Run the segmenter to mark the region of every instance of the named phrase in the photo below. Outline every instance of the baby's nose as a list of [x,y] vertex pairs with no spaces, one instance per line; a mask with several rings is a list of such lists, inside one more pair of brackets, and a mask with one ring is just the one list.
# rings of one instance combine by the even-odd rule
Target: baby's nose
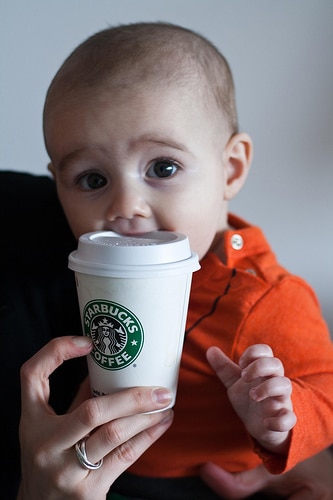
[[124,187],[120,187],[113,190],[107,210],[107,220],[112,222],[119,218],[124,219],[132,219],[136,217],[148,218],[151,214],[150,207],[143,194],[139,189],[131,186]]

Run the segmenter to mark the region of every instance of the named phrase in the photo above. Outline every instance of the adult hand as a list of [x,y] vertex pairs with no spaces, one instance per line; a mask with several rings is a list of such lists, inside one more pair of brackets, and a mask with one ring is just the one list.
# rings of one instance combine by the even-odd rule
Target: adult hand
[[284,474],[280,475],[272,475],[261,465],[254,469],[238,473],[231,474],[215,465],[211,463],[204,464],[201,469],[201,477],[210,487],[213,491],[227,499],[243,499],[259,491],[267,493],[267,498],[274,499],[276,494],[280,498],[286,498],[290,500],[333,500],[333,458],[330,451],[326,450],[300,463],[291,470]]
[[[48,404],[50,389],[48,379],[52,372],[66,360],[88,354],[93,346],[86,337],[61,337],[51,341],[22,366],[21,373],[22,401],[22,411],[20,425],[22,480],[18,500],[72,499],[74,498],[104,500],[111,484],[123,472],[155,441],[164,433],[171,424],[173,414],[171,410],[149,414],[143,413],[166,408],[171,400],[168,390],[155,387],[135,388],[123,391],[113,395],[90,398],[78,404],[78,400],[67,415],[57,415]],[[86,452],[90,462],[95,463],[104,458],[103,466],[96,470],[87,470],[81,466],[76,455],[75,444],[87,435]]]

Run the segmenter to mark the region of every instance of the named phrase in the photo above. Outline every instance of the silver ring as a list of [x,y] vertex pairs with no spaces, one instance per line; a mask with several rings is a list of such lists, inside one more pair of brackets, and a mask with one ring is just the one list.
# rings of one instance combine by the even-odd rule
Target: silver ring
[[86,442],[87,436],[79,441],[75,444],[75,449],[77,457],[82,467],[89,470],[96,470],[100,468],[102,466],[103,462],[103,458],[102,458],[96,463],[95,464],[89,461],[87,457],[86,450]]

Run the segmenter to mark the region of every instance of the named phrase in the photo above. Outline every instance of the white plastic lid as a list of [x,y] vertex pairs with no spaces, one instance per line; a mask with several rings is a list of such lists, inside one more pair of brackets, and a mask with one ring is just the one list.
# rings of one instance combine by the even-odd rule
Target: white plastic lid
[[151,273],[170,272],[177,273],[192,272],[200,268],[197,254],[191,252],[188,238],[180,233],[164,231],[157,231],[138,236],[124,236],[111,231],[98,231],[85,234],[80,237],[77,250],[71,253],[69,257],[69,268],[77,272],[102,276],[127,277],[141,277]]

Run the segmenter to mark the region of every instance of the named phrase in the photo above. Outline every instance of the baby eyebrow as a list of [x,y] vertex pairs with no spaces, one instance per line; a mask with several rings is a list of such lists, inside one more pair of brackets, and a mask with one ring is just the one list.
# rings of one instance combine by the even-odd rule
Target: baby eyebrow
[[79,156],[79,152],[72,152],[61,158],[61,159],[58,164],[58,169],[60,170],[64,170],[69,167],[72,162]]
[[[79,160],[81,159],[89,153],[91,153],[91,148],[84,147],[76,150],[72,151],[61,158],[58,164],[59,171],[60,170],[65,170],[65,169],[70,167],[74,162]],[[98,148],[93,148],[96,149],[100,149]]]
[[156,137],[146,134],[148,135],[143,135],[134,141],[136,145],[143,146],[141,145],[148,144],[153,144],[162,146],[174,149],[185,152],[188,151],[187,147],[182,143],[177,141],[173,138],[165,137]]

